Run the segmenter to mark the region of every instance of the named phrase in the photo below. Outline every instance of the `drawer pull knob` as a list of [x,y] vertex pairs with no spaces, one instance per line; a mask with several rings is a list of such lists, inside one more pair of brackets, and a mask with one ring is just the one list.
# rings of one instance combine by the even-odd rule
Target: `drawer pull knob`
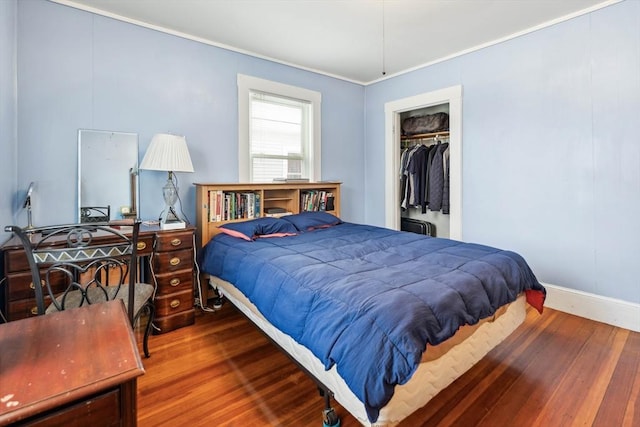
[[146,242],[138,242],[137,245],[137,250],[143,250],[145,249],[147,245],[146,246]]
[[175,238],[171,240],[170,244],[175,247],[180,245],[181,244],[181,240],[179,238]]
[[170,285],[173,287],[175,287],[179,285],[180,283],[180,279],[178,278],[174,278],[170,280]]
[[180,300],[176,299],[175,299],[170,302],[170,307],[175,309],[176,308],[180,306]]
[[181,261],[179,257],[173,257],[175,258],[171,258],[170,263],[173,266],[177,266]]
[[[35,286],[33,282],[30,282],[30,283],[29,287],[34,290],[35,290]],[[41,279],[41,286],[43,287],[45,286],[45,282],[44,279]]]
[[32,307],[30,311],[33,316],[34,314],[34,316],[38,314],[38,310],[37,307]]

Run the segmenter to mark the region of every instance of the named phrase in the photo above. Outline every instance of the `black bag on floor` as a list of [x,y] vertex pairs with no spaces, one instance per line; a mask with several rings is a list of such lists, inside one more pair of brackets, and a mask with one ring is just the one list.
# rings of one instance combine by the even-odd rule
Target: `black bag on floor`
[[403,217],[401,220],[401,230],[406,231],[413,232],[418,234],[422,234],[434,237],[436,236],[435,226],[430,222],[408,218]]

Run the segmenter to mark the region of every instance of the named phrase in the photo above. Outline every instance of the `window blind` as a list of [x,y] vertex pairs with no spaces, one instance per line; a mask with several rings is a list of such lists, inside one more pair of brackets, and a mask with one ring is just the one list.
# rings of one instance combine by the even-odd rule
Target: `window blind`
[[249,132],[252,182],[270,182],[277,178],[308,178],[309,161],[311,102],[299,100],[256,91],[250,91],[250,128]]

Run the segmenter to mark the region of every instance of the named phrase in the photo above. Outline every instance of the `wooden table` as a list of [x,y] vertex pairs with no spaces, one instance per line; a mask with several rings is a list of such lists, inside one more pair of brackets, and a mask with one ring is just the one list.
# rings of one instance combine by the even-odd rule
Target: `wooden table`
[[123,302],[117,300],[26,319],[0,325],[0,426],[20,421],[30,425],[42,425],[52,423],[59,425],[90,425],[94,427],[109,425],[136,426],[136,391],[137,379],[144,371],[133,332],[128,320]]

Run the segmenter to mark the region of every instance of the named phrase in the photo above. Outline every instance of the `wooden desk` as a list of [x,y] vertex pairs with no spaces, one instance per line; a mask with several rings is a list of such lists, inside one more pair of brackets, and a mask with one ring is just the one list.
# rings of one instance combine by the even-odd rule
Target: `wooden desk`
[[[162,333],[193,324],[195,320],[194,297],[194,261],[193,250],[194,226],[183,229],[162,231],[158,226],[141,226],[138,244],[138,253],[141,259],[141,280],[157,286],[156,295],[154,300],[156,333]],[[25,253],[21,243],[17,237],[13,236],[0,247],[0,254],[4,260],[0,262],[0,278],[4,277],[0,285],[0,308],[9,322],[36,315],[35,292]]]
[[22,425],[90,425],[94,427],[110,425],[135,426],[137,421],[136,387],[138,376],[143,375],[144,371],[133,332],[128,320],[122,300],[92,305],[47,315],[24,319],[0,325],[0,427],[20,421]]

